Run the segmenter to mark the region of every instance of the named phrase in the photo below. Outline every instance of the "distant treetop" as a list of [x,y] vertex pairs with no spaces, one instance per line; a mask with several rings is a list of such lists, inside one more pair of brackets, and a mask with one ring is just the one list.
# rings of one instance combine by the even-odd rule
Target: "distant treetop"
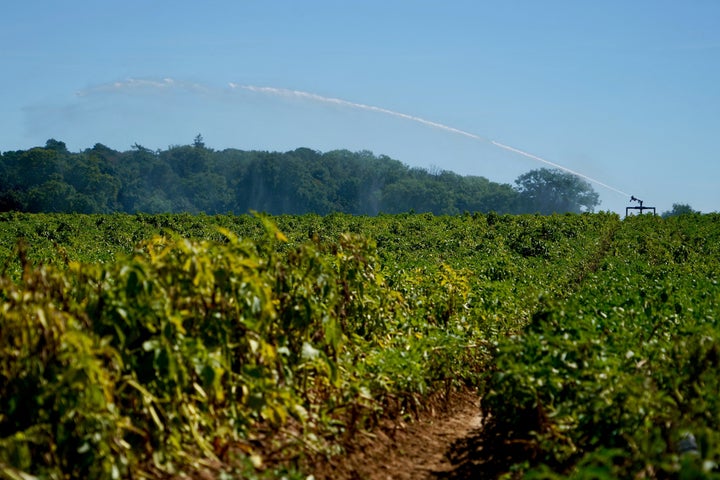
[[671,210],[663,212],[661,215],[664,218],[675,216],[690,214],[696,214],[701,212],[695,210],[688,204],[684,204],[674,203]]

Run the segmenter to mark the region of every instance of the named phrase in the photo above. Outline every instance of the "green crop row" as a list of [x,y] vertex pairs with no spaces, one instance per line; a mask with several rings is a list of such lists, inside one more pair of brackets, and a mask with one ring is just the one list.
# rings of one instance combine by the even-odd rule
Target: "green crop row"
[[526,330],[500,341],[493,375],[483,401],[494,420],[494,427],[505,434],[509,444],[522,445],[529,460],[515,469],[529,478],[718,478],[720,458],[720,378],[717,373],[720,362],[720,219],[718,215],[679,217],[665,220],[654,217],[629,218],[623,222],[604,258],[576,292],[561,301],[549,299],[535,313]]
[[[285,240],[281,232],[262,243],[243,242],[227,231],[225,244],[156,237],[123,261],[103,266],[70,263],[64,272],[47,268],[27,269],[20,284],[4,281],[1,388],[2,461],[6,475],[20,471],[53,477],[96,478],[183,472],[190,474],[247,460],[259,468],[279,448],[277,455],[308,453],[325,448],[323,435],[340,436],[360,427],[394,399],[402,409],[438,382],[464,380],[444,373],[445,366],[458,364],[470,332],[456,307],[466,302],[464,289],[439,287],[422,298],[446,324],[420,318],[384,280],[369,242],[347,234],[331,245],[308,243],[279,258],[275,243]],[[417,363],[427,344],[437,340],[445,346],[436,362]],[[462,363],[462,375],[471,376],[473,366]],[[446,273],[453,281],[460,279],[449,267]]]
[[558,299],[574,289],[596,266],[621,222],[614,215],[436,217],[429,215],[354,217],[343,215],[264,218],[223,216],[35,215],[5,214],[0,221],[0,236],[5,272],[0,281],[0,474],[8,478],[154,478],[176,475],[289,475],[318,459],[342,453],[360,433],[370,431],[383,419],[413,415],[427,402],[460,388],[481,385],[498,341],[528,323],[541,292]]

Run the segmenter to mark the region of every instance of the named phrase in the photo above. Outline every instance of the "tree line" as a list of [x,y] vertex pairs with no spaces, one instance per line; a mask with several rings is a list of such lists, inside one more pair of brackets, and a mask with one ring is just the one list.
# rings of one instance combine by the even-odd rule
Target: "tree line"
[[600,203],[597,194],[586,181],[558,170],[539,169],[520,175],[513,185],[493,182],[482,176],[464,176],[448,171],[431,171],[406,165],[399,161],[367,151],[336,150],[323,153],[305,147],[286,152],[246,151],[235,149],[214,150],[207,147],[199,134],[193,143],[154,151],[137,144],[127,151],[117,151],[99,143],[81,152],[69,152],[64,142],[51,139],[43,146],[0,154],[0,211],[91,213],[246,213],[253,210],[274,214],[292,214],[340,212],[361,215],[375,215],[379,213],[428,212],[439,215],[473,212],[521,213],[590,212]]

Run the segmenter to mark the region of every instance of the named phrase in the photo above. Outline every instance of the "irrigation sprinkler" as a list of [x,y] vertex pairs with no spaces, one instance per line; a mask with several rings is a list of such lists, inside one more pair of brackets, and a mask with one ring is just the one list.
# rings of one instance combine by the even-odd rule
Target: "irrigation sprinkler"
[[639,214],[643,214],[644,211],[650,211],[651,209],[653,215],[657,214],[656,213],[656,207],[643,206],[643,200],[639,199],[632,195],[630,201],[632,202],[634,201],[639,203],[639,206],[626,206],[626,218],[629,214],[629,210],[635,210],[639,211]]

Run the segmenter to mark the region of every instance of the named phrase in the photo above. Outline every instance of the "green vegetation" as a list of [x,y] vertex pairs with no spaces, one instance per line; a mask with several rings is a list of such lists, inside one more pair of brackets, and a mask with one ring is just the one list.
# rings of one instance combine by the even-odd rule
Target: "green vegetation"
[[100,144],[79,153],[70,153],[63,142],[49,139],[44,148],[37,147],[24,151],[4,152],[0,157],[0,211],[87,213],[168,213],[245,214],[253,210],[272,214],[343,213],[374,216],[379,213],[428,212],[436,214],[460,214],[465,212],[536,213],[593,211],[599,203],[597,195],[586,181],[559,171],[543,169],[532,172],[523,177],[518,189],[477,176],[461,176],[448,171],[429,172],[419,168],[411,168],[396,160],[366,152],[334,151],[323,153],[304,148],[282,153],[230,149],[217,151],[207,148],[199,135],[192,144],[153,151],[136,144],[130,151],[118,152]]
[[587,183],[579,180],[577,176],[568,172],[545,169],[537,169],[520,176],[516,181],[525,210],[542,214],[551,214],[561,212],[579,212],[580,210],[592,212],[595,206],[599,205],[599,195],[590,188],[587,188]]
[[[720,459],[720,409],[717,368],[720,361],[720,289],[718,285],[720,250],[720,216],[678,216],[665,220],[650,215],[627,218],[594,272],[567,298],[547,298],[522,334],[501,339],[496,357],[496,372],[489,383],[483,405],[493,413],[498,431],[503,431],[512,441],[524,443],[535,464],[545,465],[531,470],[533,478],[623,478],[717,478]],[[683,454],[682,441],[690,433],[694,438],[698,448]]]
[[[511,470],[532,478],[712,477],[720,460],[720,404],[717,397],[718,335],[720,216],[634,217],[622,221],[612,214],[435,216],[431,214],[360,216],[337,214],[325,216],[88,215],[3,213],[0,224],[0,478],[157,478],[210,475],[220,478],[305,478],[317,461],[339,455],[384,421],[412,416],[458,389],[479,388],[491,422],[486,429],[501,432],[507,446],[522,446]],[[698,447],[683,455],[680,448],[690,432]]]
[[696,214],[701,212],[694,210],[689,204],[684,204],[674,203],[671,210],[662,213],[662,217],[667,218],[673,216],[683,215],[688,214]]

